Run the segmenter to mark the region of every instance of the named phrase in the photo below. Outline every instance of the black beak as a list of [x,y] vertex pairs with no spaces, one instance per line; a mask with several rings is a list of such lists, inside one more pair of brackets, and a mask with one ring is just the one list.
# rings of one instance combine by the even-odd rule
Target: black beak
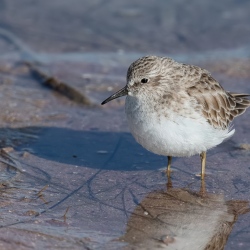
[[118,91],[114,94],[112,95],[101,103],[101,105],[103,105],[110,101],[119,97],[124,96],[128,94],[127,86],[125,86],[125,87]]

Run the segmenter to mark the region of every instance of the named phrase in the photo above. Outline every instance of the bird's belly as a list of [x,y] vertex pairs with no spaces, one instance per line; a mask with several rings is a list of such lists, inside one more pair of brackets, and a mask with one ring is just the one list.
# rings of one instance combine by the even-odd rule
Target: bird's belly
[[148,150],[152,152],[160,155],[175,156],[187,156],[195,154],[200,153],[205,150],[205,146],[198,137],[197,141],[197,134],[194,133],[193,128],[194,128],[192,123],[182,124],[178,124],[172,121],[166,121],[162,123],[160,122],[153,122],[152,120],[147,123],[142,125],[142,122],[138,123],[134,123],[134,121],[129,121],[129,125],[131,132],[135,138],[138,143]]
[[140,109],[131,111],[126,107],[126,111],[129,127],[133,135],[138,143],[148,150],[159,155],[176,156],[189,156],[200,153],[209,149],[221,143],[225,139],[233,134],[234,130],[228,133],[228,130],[219,130],[212,127],[202,116],[196,119],[179,116],[176,114],[169,119],[164,116],[157,116],[153,113],[144,112]]

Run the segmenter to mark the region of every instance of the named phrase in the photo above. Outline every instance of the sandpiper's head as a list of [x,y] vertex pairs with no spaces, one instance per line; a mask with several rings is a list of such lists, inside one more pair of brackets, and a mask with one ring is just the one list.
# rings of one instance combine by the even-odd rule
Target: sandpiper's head
[[127,83],[125,87],[114,94],[102,102],[102,105],[112,100],[122,96],[127,95],[135,96],[139,93],[145,91],[151,91],[150,85],[153,89],[153,87],[160,84],[163,75],[167,74],[167,65],[174,61],[169,58],[160,57],[154,56],[146,56],[139,59],[132,63],[128,69],[127,74]]

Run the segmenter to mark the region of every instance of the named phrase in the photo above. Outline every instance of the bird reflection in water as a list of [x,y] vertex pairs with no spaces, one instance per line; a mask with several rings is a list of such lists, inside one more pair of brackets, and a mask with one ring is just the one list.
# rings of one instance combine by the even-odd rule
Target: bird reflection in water
[[226,243],[234,224],[237,220],[239,215],[244,214],[250,211],[248,202],[236,200],[226,201],[223,194],[207,193],[204,181],[201,182],[201,187],[199,192],[195,192],[184,188],[173,188],[169,177],[166,191],[156,191],[149,193],[135,209],[130,217],[128,221],[125,235],[119,239],[130,244],[123,249],[173,249],[177,250],[181,249],[204,250],[216,250],[223,249]]

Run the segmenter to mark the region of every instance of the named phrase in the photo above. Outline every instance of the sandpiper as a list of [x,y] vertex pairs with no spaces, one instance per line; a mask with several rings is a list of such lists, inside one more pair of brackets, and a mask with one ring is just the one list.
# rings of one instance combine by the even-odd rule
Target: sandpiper
[[116,98],[127,95],[126,99],[125,110],[130,130],[138,143],[148,150],[156,154],[168,156],[168,161],[167,172],[170,173],[170,169],[172,157],[178,157],[191,156],[199,153],[201,157],[201,178],[203,179],[205,174],[206,156],[206,151],[218,145],[233,135],[235,131],[231,125],[232,120],[237,116],[242,114],[250,106],[249,94],[238,94],[225,91],[221,85],[214,79],[208,71],[196,66],[179,63],[170,58],[154,56],[146,56],[137,60],[130,65],[127,74],[127,82],[126,86],[102,102],[102,105]]

